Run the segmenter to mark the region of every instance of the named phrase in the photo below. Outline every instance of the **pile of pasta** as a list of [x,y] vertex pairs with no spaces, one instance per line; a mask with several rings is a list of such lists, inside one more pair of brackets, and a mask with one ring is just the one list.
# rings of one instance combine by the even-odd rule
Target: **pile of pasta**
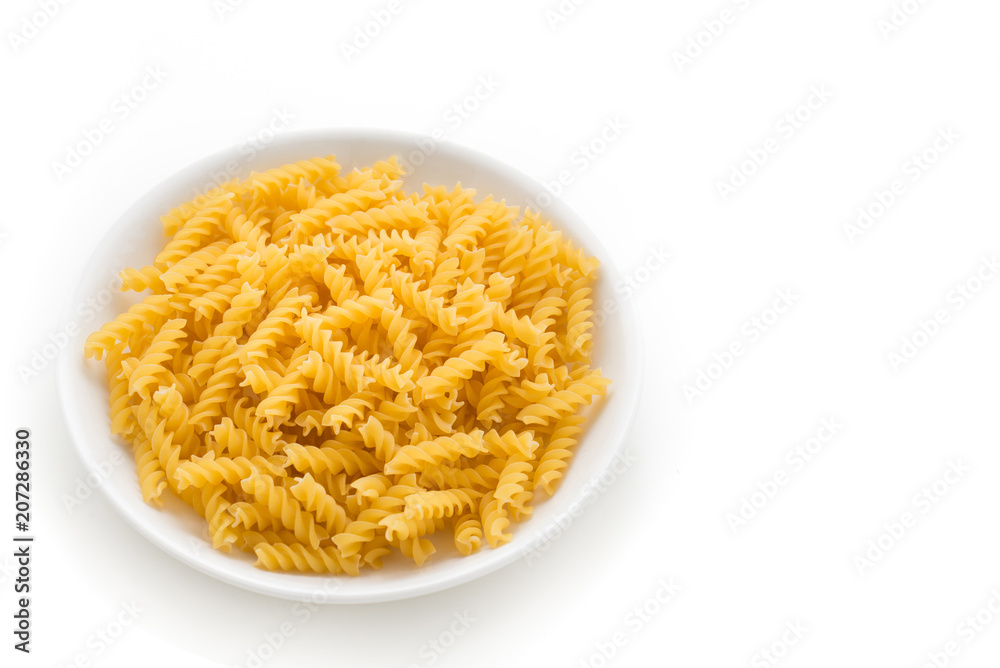
[[402,192],[402,171],[395,158],[345,173],[331,156],[290,164],[223,185],[161,217],[167,243],[150,265],[122,271],[123,289],[150,293],[87,338],[85,355],[106,362],[112,432],[131,442],[143,499],[160,507],[165,494],[175,494],[205,518],[213,547],[228,552],[232,546],[254,554],[259,568],[356,575],[396,551],[421,564],[436,550],[429,534],[447,531],[461,555],[472,554],[485,542],[494,548],[510,540],[509,525],[530,515],[535,492],[553,493],[584,427],[586,406],[605,393],[609,380],[591,366],[593,281],[598,264],[538,216],[466,189],[424,186],[422,194]]

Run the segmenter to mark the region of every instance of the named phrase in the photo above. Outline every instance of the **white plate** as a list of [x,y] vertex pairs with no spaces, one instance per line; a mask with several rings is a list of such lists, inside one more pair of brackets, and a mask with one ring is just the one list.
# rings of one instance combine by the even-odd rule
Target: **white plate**
[[[83,359],[84,334],[59,360],[60,395],[70,434],[88,469],[104,478],[103,491],[128,521],[157,546],[191,566],[220,580],[257,592],[290,599],[334,603],[366,603],[406,598],[447,588],[477,578],[525,556],[536,556],[562,531],[560,519],[593,501],[595,481],[612,467],[637,407],[641,375],[641,347],[635,315],[627,299],[617,298],[614,288],[621,279],[605,249],[580,218],[564,204],[557,201],[541,208],[545,217],[601,262],[595,305],[611,304],[595,333],[594,361],[613,382],[601,407],[593,413],[562,484],[551,500],[542,494],[529,521],[513,525],[513,541],[495,550],[486,547],[466,558],[438,543],[439,551],[420,568],[401,559],[388,560],[380,571],[364,570],[359,577],[267,572],[253,567],[251,556],[235,550],[230,555],[211,549],[203,520],[176,498],[158,510],[143,503],[129,446],[111,437],[104,363]],[[404,182],[407,192],[419,189],[422,183],[475,187],[481,195],[491,194],[514,205],[539,200],[543,187],[509,167],[468,149],[414,135],[379,130],[311,130],[279,136],[250,160],[235,147],[205,158],[178,172],[138,200],[101,241],[67,305],[67,321],[78,320],[82,303],[105,300],[90,328],[113,318],[136,300],[135,294],[109,293],[106,286],[123,266],[146,266],[164,244],[159,216],[207,188],[215,173],[229,169],[234,177],[245,178],[252,169],[257,171],[308,158],[333,154],[346,171],[397,154],[414,164],[422,162]],[[120,461],[107,475],[107,462]]]

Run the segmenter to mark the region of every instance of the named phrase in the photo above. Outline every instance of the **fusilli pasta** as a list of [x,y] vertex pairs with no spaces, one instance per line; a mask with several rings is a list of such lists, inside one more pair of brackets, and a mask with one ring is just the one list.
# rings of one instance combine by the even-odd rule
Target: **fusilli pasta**
[[392,551],[421,564],[445,544],[432,541],[447,528],[456,551],[464,556],[511,540],[510,525],[529,514],[536,489],[553,494],[585,425],[584,408],[606,393],[609,381],[591,366],[593,283],[598,264],[539,216],[463,187],[424,186],[422,193],[405,194],[396,158],[347,173],[331,156],[293,163],[226,184],[171,210],[161,219],[167,242],[148,266],[122,270],[123,290],[151,293],[86,339],[84,354],[107,364],[111,432],[131,442],[144,501],[162,506],[164,494],[175,494],[205,518],[214,548],[228,551],[232,545],[254,556],[259,567],[278,570],[358,575],[362,568],[378,568]]

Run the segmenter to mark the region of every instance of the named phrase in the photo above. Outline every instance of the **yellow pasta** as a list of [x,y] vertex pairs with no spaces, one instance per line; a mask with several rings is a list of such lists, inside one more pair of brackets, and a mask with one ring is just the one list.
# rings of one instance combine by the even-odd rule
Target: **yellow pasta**
[[106,362],[112,433],[130,442],[137,463],[138,493],[153,506],[172,493],[204,517],[215,549],[248,551],[264,569],[356,575],[394,553],[421,565],[446,544],[433,539],[445,533],[459,555],[473,554],[485,543],[495,548],[511,540],[511,524],[530,515],[536,491],[554,494],[584,427],[586,407],[605,394],[610,381],[591,365],[593,282],[598,264],[539,216],[463,187],[424,186],[422,193],[404,193],[396,158],[345,173],[330,155],[287,165],[229,183],[173,209],[162,218],[166,244],[149,266],[122,270],[123,289],[150,294],[87,338],[85,356]]

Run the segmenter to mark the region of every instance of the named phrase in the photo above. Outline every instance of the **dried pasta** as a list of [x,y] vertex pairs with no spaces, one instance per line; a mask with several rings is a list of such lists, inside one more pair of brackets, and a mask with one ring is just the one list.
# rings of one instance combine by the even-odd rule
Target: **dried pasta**
[[357,575],[395,551],[420,565],[436,551],[432,536],[448,536],[461,556],[511,540],[510,525],[530,514],[536,491],[553,495],[585,424],[585,407],[605,394],[610,381],[591,365],[593,281],[598,264],[539,216],[462,187],[424,186],[422,193],[404,193],[396,158],[344,173],[332,155],[288,165],[227,183],[161,217],[167,242],[149,266],[122,270],[123,289],[150,294],[87,338],[85,356],[105,361],[110,392],[111,432],[132,443],[140,492],[147,503],[162,507],[164,494],[174,494],[205,518],[214,547],[227,552],[234,546],[252,555],[261,569]]

